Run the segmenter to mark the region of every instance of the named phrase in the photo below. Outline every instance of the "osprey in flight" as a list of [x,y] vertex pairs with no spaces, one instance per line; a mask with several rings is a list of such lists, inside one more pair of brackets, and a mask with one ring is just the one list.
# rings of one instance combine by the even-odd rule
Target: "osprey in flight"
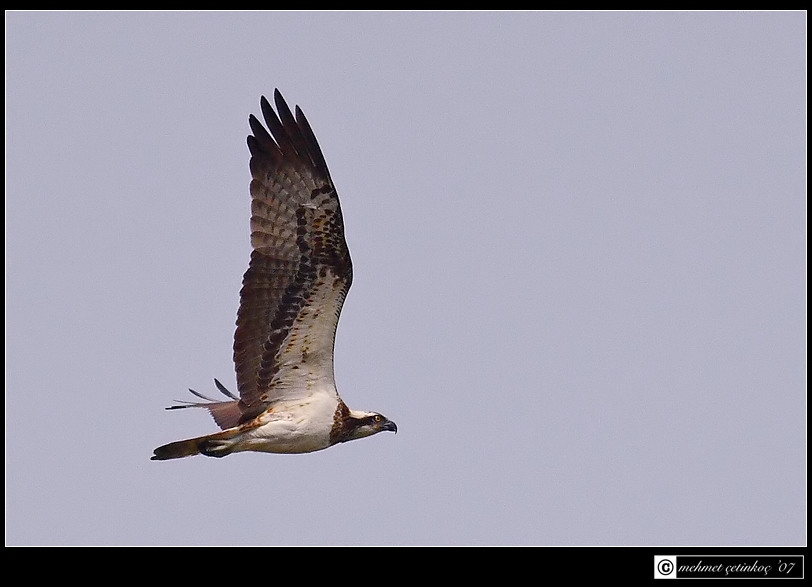
[[241,290],[233,350],[239,398],[215,379],[215,385],[229,400],[216,401],[189,390],[204,402],[187,402],[166,409],[197,407],[207,408],[222,431],[157,447],[151,460],[168,460],[199,454],[220,458],[234,452],[307,453],[386,431],[398,432],[396,424],[379,413],[349,410],[336,391],[333,368],[334,339],[341,309],[352,280],[352,270],[337,193],[313,131],[297,105],[295,118],[277,89],[274,95],[277,113],[262,96],[261,108],[268,130],[252,115],[248,119],[253,134],[248,137],[252,183],[251,245],[253,249]]

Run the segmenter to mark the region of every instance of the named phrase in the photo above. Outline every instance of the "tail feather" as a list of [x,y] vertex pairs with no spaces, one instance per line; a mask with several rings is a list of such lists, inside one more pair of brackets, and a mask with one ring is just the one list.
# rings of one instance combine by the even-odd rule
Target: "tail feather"
[[173,442],[156,448],[150,460],[165,460],[176,459],[199,454],[215,457],[222,457],[232,453],[237,443],[233,440],[241,433],[237,430],[227,430],[222,432],[195,438]]
[[242,417],[242,412],[238,404],[239,398],[222,385],[216,378],[215,384],[219,391],[231,399],[233,401],[218,401],[208,397],[192,389],[188,389],[193,395],[205,401],[199,402],[179,401],[180,405],[169,406],[165,409],[172,410],[190,408],[203,408],[207,409],[212,417],[220,428],[224,430],[238,425]]

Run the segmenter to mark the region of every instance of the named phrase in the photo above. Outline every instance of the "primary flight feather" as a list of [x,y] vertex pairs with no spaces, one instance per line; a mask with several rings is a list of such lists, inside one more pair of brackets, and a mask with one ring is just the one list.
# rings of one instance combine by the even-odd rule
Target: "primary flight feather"
[[298,105],[293,114],[277,89],[274,94],[275,111],[263,96],[260,103],[267,130],[253,114],[248,118],[252,134],[247,137],[251,158],[251,259],[244,276],[234,338],[234,360],[239,398],[215,379],[216,386],[229,400],[216,401],[190,390],[201,402],[185,402],[167,409],[198,407],[207,408],[222,432],[172,443],[156,448],[151,460],[166,460],[201,454],[220,458],[234,452],[307,453],[384,431],[397,431],[396,424],[379,413],[350,410],[339,396],[334,382],[333,357],[335,335],[341,309],[352,281],[352,267],[337,193],[313,131]]

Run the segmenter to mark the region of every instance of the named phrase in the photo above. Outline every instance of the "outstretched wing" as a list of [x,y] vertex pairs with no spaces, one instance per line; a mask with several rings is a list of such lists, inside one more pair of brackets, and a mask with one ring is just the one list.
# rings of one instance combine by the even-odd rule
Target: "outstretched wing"
[[319,145],[302,111],[297,106],[295,118],[277,89],[274,95],[277,113],[263,96],[261,108],[268,130],[251,114],[249,122],[253,134],[249,136],[252,205],[251,228],[252,253],[249,267],[244,276],[234,342],[234,360],[243,422],[255,417],[276,401],[306,396],[311,386],[326,382],[333,385],[333,353],[335,334],[340,312],[352,279],[351,260],[344,236],[344,228],[338,197]]

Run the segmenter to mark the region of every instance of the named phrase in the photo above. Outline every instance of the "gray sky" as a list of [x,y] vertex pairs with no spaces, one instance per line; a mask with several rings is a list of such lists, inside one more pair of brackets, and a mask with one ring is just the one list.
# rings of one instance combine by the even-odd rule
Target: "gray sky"
[[[795,545],[806,543],[806,15],[802,13],[100,13],[6,12],[6,544],[344,544]],[[224,459],[148,460],[156,445],[217,430],[205,412],[164,412],[189,387],[212,394],[214,377],[235,388],[231,348],[240,281],[249,259],[248,117],[275,88],[304,109],[321,144],[340,195],[356,274],[336,338],[336,378],[342,397],[353,408],[380,411],[396,421],[400,430],[308,455],[237,454]]]

